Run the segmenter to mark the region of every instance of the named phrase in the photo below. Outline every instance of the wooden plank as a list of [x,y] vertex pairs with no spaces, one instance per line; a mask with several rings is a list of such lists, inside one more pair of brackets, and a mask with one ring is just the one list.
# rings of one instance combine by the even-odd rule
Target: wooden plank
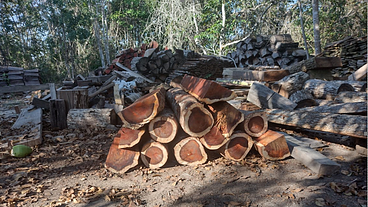
[[368,64],[366,64],[357,70],[352,74],[348,76],[348,80],[356,80],[360,81],[361,80],[367,76],[367,72]]
[[42,84],[40,85],[36,85],[26,86],[22,85],[12,86],[5,86],[0,88],[0,94],[10,93],[23,92],[29,91],[44,90],[49,89],[49,85],[47,84]]
[[329,175],[330,175],[339,170],[341,167],[339,164],[331,160],[325,156],[315,150],[300,144],[300,142],[294,138],[294,137],[287,134],[284,134],[285,137],[289,148],[291,153],[291,156],[313,171],[313,172],[317,173],[318,176]]
[[314,57],[309,59],[301,61],[290,66],[284,69],[286,69],[290,71],[290,73],[294,73],[299,72],[301,71],[306,72],[309,70],[320,69],[332,69],[338,67],[342,67],[341,57]]
[[34,109],[33,110],[34,106],[32,106],[25,109],[24,108],[16,121],[11,128],[13,130],[18,129],[22,127],[35,126],[41,123],[42,123],[42,109]]
[[256,105],[262,108],[277,109],[275,108],[290,110],[294,109],[297,105],[288,99],[273,91],[264,85],[263,84],[253,83],[247,97],[247,101],[251,102]]
[[38,108],[50,109],[49,103],[50,102],[42,99],[37,98],[33,98],[32,103],[32,105],[36,106]]
[[51,127],[56,128],[57,128],[60,130],[67,128],[67,113],[65,100],[61,99],[51,99],[50,102],[50,119]]
[[91,94],[87,95],[90,97],[88,98],[92,98],[96,96],[104,91],[109,89],[115,85],[116,84],[112,82],[105,86],[103,86],[95,92]]
[[121,95],[119,89],[119,84],[115,84],[114,87],[114,96],[115,104],[120,105],[124,105],[124,95]]
[[269,123],[270,122],[283,125],[291,126],[320,131],[356,137],[367,139],[367,135],[365,134],[367,131],[367,116],[350,115],[338,114],[326,113],[304,112],[294,111],[290,111],[278,109],[268,109],[264,110],[267,114]]

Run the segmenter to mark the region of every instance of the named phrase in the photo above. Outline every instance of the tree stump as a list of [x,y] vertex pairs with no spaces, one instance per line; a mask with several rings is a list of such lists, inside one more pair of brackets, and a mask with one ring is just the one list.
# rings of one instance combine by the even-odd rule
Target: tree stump
[[188,137],[183,139],[175,145],[174,149],[174,153],[175,157],[179,164],[192,166],[205,163],[207,160],[207,155],[203,146],[200,141],[196,138],[192,137]]
[[150,168],[153,169],[159,168],[165,165],[168,159],[168,151],[166,147],[162,144],[158,142],[150,141],[143,145],[141,152],[141,159],[145,166]]
[[243,160],[252,148],[254,142],[253,141],[251,137],[245,133],[243,132],[237,131],[233,133],[228,142],[220,149],[220,152],[225,158],[237,161]]
[[151,121],[148,126],[149,133],[152,139],[158,142],[163,143],[168,143],[172,141],[175,137],[177,133],[178,129],[178,123],[172,110],[168,108],[166,108],[161,112]]
[[187,93],[183,90],[179,88],[172,88],[167,91],[167,98],[176,117],[184,131],[191,136],[196,137],[201,137],[208,133],[211,129],[214,123],[214,120],[211,113],[200,103],[192,96]]
[[165,93],[166,93],[164,88],[159,88],[146,95],[141,97],[132,104],[118,113],[118,114],[122,121],[124,127],[133,129],[137,129],[141,127],[145,124],[150,122],[156,115],[164,109],[165,103]]
[[290,156],[290,152],[285,138],[283,134],[270,130],[269,129],[266,133],[259,137],[255,139],[255,145],[257,150],[260,154],[263,157],[268,160],[281,160],[286,158]]

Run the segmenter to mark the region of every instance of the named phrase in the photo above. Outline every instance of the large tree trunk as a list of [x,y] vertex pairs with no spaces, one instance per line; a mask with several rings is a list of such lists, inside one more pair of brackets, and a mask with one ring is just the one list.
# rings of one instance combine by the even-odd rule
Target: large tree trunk
[[243,122],[239,124],[238,129],[245,131],[247,134],[253,137],[259,137],[265,133],[268,129],[268,122],[266,114],[264,112],[256,111],[248,111],[240,110],[244,115],[244,120]]
[[174,153],[175,157],[178,162],[179,163],[183,165],[189,165],[191,166],[205,163],[207,160],[207,155],[203,146],[200,141],[196,138],[192,137],[188,137],[183,139],[175,145],[174,149]]
[[245,133],[240,131],[236,131],[230,138],[228,142],[220,149],[220,152],[225,158],[237,161],[243,160],[252,148],[254,142],[250,136]]
[[195,77],[190,75],[185,75],[182,80],[181,84],[184,90],[192,95],[200,101],[205,103],[207,104],[211,104],[220,101],[225,101],[230,100],[236,97],[236,94],[230,90],[224,87],[213,81]]
[[145,124],[150,122],[158,113],[164,109],[165,103],[165,93],[166,93],[164,88],[159,88],[144,96],[139,99],[129,106],[118,113],[119,116],[123,122],[123,126],[129,128],[133,129],[137,129],[141,127]]
[[313,16],[314,39],[315,51],[315,55],[317,55],[321,53],[320,33],[319,16],[319,1],[317,0],[312,0]]
[[274,123],[284,125],[297,127],[314,130],[334,133],[344,135],[362,138],[368,138],[365,134],[367,130],[367,116],[348,115],[325,113],[305,112],[281,110],[277,109],[272,110],[265,110],[268,116],[268,121]]
[[350,84],[338,81],[325,81],[317,79],[311,79],[306,81],[304,85],[304,89],[310,92],[317,99],[324,99],[333,100],[340,92],[347,91],[355,91],[353,87]]
[[261,155],[263,157],[268,160],[281,160],[286,158],[290,156],[290,152],[287,143],[283,134],[270,130],[269,129],[266,133],[259,137],[255,139],[255,145],[257,150]]
[[138,165],[139,161],[140,152],[138,148],[137,147],[120,149],[118,147],[120,140],[120,138],[116,137],[113,142],[111,146],[108,154],[106,159],[105,166],[107,169],[115,173],[124,173],[128,171],[130,169]]
[[151,121],[148,126],[149,130],[149,133],[152,139],[158,142],[163,143],[168,143],[172,141],[175,137],[178,131],[179,127],[177,120],[173,112],[170,108],[166,108]]
[[143,145],[141,152],[141,159],[145,166],[150,168],[153,169],[159,168],[165,165],[168,159],[168,151],[165,145],[162,144],[158,142],[150,141]]
[[208,133],[211,129],[214,123],[214,120],[211,113],[200,103],[192,96],[187,93],[183,90],[179,88],[172,88],[167,91],[167,97],[168,101],[171,105],[171,107],[183,130],[191,136],[196,137],[201,137]]

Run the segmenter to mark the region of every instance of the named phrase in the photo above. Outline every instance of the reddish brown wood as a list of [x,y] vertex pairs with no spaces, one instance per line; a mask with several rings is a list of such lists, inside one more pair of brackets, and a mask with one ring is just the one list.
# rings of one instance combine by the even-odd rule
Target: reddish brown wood
[[148,168],[154,169],[159,168],[165,165],[168,159],[168,151],[165,145],[162,144],[158,142],[150,141],[145,144],[142,148],[141,153],[141,159],[145,166],[150,167]]
[[209,133],[200,138],[200,141],[203,145],[205,147],[208,149],[213,150],[219,149],[221,147],[228,141],[228,139],[224,137],[221,131],[217,126],[213,126],[210,131]]
[[122,149],[118,148],[120,140],[120,138],[115,138],[111,146],[105,162],[105,168],[115,173],[124,173],[138,165],[139,161],[140,152],[137,147],[129,148]]
[[122,121],[124,127],[133,129],[137,129],[141,127],[145,124],[151,121],[158,113],[164,109],[165,103],[165,93],[166,93],[164,88],[159,88],[146,95],[141,97],[132,104],[118,113],[118,114]]
[[239,125],[238,129],[242,130],[252,137],[259,137],[265,133],[268,129],[268,122],[267,117],[265,112],[255,111],[248,111],[240,110],[244,115],[244,121],[240,124]]
[[185,165],[189,165],[191,166],[205,163],[207,160],[207,155],[203,146],[200,141],[196,138],[192,137],[188,137],[183,139],[175,145],[174,149],[174,153],[175,157],[179,164]]
[[260,154],[263,157],[268,160],[281,160],[286,158],[290,156],[290,152],[285,138],[283,134],[270,130],[267,131],[267,132],[260,137],[255,139],[255,145],[257,150]]
[[236,94],[232,91],[224,87],[213,81],[195,77],[189,75],[185,75],[182,80],[181,83],[183,89],[192,95],[200,101],[205,103],[210,104],[220,101],[225,101],[230,100],[236,97]]
[[225,158],[237,161],[243,160],[252,148],[254,142],[250,136],[245,133],[240,131],[235,131],[229,140],[220,150],[221,153]]
[[139,143],[145,131],[143,128],[135,130],[123,127],[122,126],[115,137],[115,138],[119,138],[118,148],[129,148],[134,146]]
[[172,110],[168,108],[165,108],[162,112],[151,121],[148,126],[149,129],[149,133],[152,139],[161,143],[168,143],[172,141],[175,137],[177,133],[179,124],[178,123]]
[[213,125],[214,121],[211,113],[200,103],[192,96],[187,93],[179,88],[173,88],[168,90],[166,94],[167,98],[176,117],[184,131],[191,136],[196,137],[201,137],[208,133],[211,129]]

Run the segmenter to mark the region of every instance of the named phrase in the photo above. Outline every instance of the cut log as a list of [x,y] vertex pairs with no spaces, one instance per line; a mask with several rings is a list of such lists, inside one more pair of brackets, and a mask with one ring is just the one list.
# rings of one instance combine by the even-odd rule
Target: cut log
[[359,81],[367,77],[367,72],[368,64],[366,64],[360,68],[352,74],[348,76],[348,80],[357,80]]
[[51,100],[50,101],[50,119],[51,127],[60,129],[60,130],[68,128],[67,127],[67,111],[65,101],[62,99],[53,99]]
[[296,109],[299,108],[309,107],[314,106],[318,106],[319,104],[315,101],[313,96],[309,91],[305,90],[300,90],[290,95],[289,100],[297,104]]
[[294,64],[286,68],[285,69],[289,70],[292,75],[292,73],[301,72],[299,71],[307,72],[308,70],[319,69],[331,69],[342,66],[341,58],[339,57],[314,57],[309,59],[308,59]]
[[191,136],[196,137],[201,137],[208,133],[211,129],[214,123],[214,120],[211,113],[200,103],[192,96],[187,93],[183,90],[178,88],[173,88],[168,90],[166,94],[167,98],[176,117],[184,131]]
[[287,109],[291,110],[295,108],[296,106],[297,105],[286,98],[273,91],[264,85],[262,84],[257,83],[253,83],[250,89],[249,93],[247,97],[247,101],[251,102],[258,106],[262,108],[266,108],[275,109],[273,108]]
[[141,152],[141,159],[144,165],[152,169],[156,169],[161,167],[165,165],[168,159],[168,151],[166,147],[162,143],[150,141],[143,145]]
[[115,173],[124,173],[133,168],[137,166],[139,162],[140,152],[138,148],[137,147],[120,149],[121,148],[118,148],[120,140],[120,138],[114,138],[114,140],[111,146],[105,162],[105,168]]
[[175,157],[179,164],[192,166],[205,163],[207,160],[207,155],[203,146],[200,141],[196,138],[192,137],[188,137],[183,139],[175,145],[174,149],[174,153]]
[[278,81],[272,84],[271,89],[272,87],[272,90],[278,93],[284,97],[287,98],[289,98],[289,96],[297,91],[302,89],[305,82],[309,79],[309,75],[307,73],[303,72],[298,72],[285,77]]
[[221,130],[216,126],[213,126],[210,131],[209,133],[200,138],[200,142],[204,145],[203,146],[210,150],[216,150],[223,146],[228,140],[228,138],[224,137]]
[[325,156],[315,150],[305,146],[299,144],[300,141],[296,140],[294,137],[287,134],[286,135],[284,134],[291,153],[291,156],[313,171],[315,173],[317,173],[317,176],[330,175],[339,170],[341,167],[339,164],[331,160]]
[[205,103],[207,104],[211,104],[220,101],[225,101],[230,100],[236,97],[236,94],[230,90],[224,87],[213,81],[195,77],[189,75],[185,75],[181,81],[181,85],[182,85],[184,90],[192,95],[200,101]]
[[367,116],[348,115],[327,113],[304,112],[294,111],[290,111],[275,109],[272,110],[265,110],[269,122],[284,125],[291,126],[320,131],[356,137],[363,138],[368,138],[365,134],[367,131]]
[[230,137],[234,130],[237,125],[241,123],[244,119],[244,115],[238,110],[232,106],[232,105],[225,101],[221,101],[221,102],[214,103],[210,105],[208,105],[209,110],[211,111],[214,118],[215,126],[220,130],[222,135],[226,138]]
[[268,160],[281,160],[286,158],[290,156],[290,152],[287,143],[283,134],[270,130],[269,129],[266,133],[259,137],[255,139],[255,145],[257,150],[260,154],[263,157]]
[[367,92],[352,92],[348,91],[346,92],[342,92],[337,95],[334,101],[338,103],[356,102],[362,102],[367,101]]
[[297,111],[300,111],[307,112],[305,111],[322,113],[343,114],[353,114],[366,115],[367,113],[367,102],[353,102],[351,103],[345,103],[335,104],[330,106],[326,105],[322,106],[310,107],[300,109]]
[[319,99],[320,98],[329,100],[333,100],[340,92],[347,91],[355,91],[353,87],[349,84],[343,82],[337,81],[325,81],[317,79],[311,79],[306,81],[304,85],[304,89],[310,92],[314,97],[315,98]]
[[145,132],[145,129],[143,128],[135,130],[123,127],[121,127],[115,137],[119,139],[118,146],[118,148],[130,148],[138,144],[141,140]]
[[222,73],[225,79],[226,78],[233,79],[238,78],[252,81],[253,80],[268,82],[273,81],[277,81],[290,74],[288,70],[273,70],[259,71],[249,70],[234,68],[225,68]]
[[113,125],[119,124],[119,119],[114,109],[105,108],[101,109],[97,109],[91,108],[89,109],[71,109],[68,113],[66,119],[68,124],[68,128],[75,129],[81,128],[100,127],[114,127]]
[[270,38],[270,42],[273,46],[274,45],[278,42],[289,42],[289,43],[293,42],[293,41],[290,34],[284,34],[280,35],[272,35]]
[[152,139],[158,142],[163,143],[168,143],[172,141],[175,137],[177,133],[179,126],[176,118],[173,112],[170,108],[166,108],[156,116],[148,125],[149,133]]
[[164,88],[159,88],[146,95],[141,97],[132,104],[123,110],[118,114],[121,119],[123,123],[123,126],[129,128],[133,129],[137,129],[141,127],[145,124],[150,122],[156,115],[164,109],[165,103],[165,93],[166,93]]
[[228,142],[220,149],[220,152],[225,158],[237,161],[243,160],[252,148],[254,142],[250,136],[243,132],[237,131],[230,137],[230,138]]
[[149,70],[147,66],[147,64],[149,60],[149,58],[147,57],[134,57],[131,62],[131,69],[134,70],[138,71],[142,74],[146,74],[150,71]]
[[244,115],[244,120],[243,122],[239,124],[238,129],[245,131],[247,134],[253,137],[259,137],[265,133],[268,129],[268,123],[267,118],[265,113],[260,111],[250,111],[240,110]]

